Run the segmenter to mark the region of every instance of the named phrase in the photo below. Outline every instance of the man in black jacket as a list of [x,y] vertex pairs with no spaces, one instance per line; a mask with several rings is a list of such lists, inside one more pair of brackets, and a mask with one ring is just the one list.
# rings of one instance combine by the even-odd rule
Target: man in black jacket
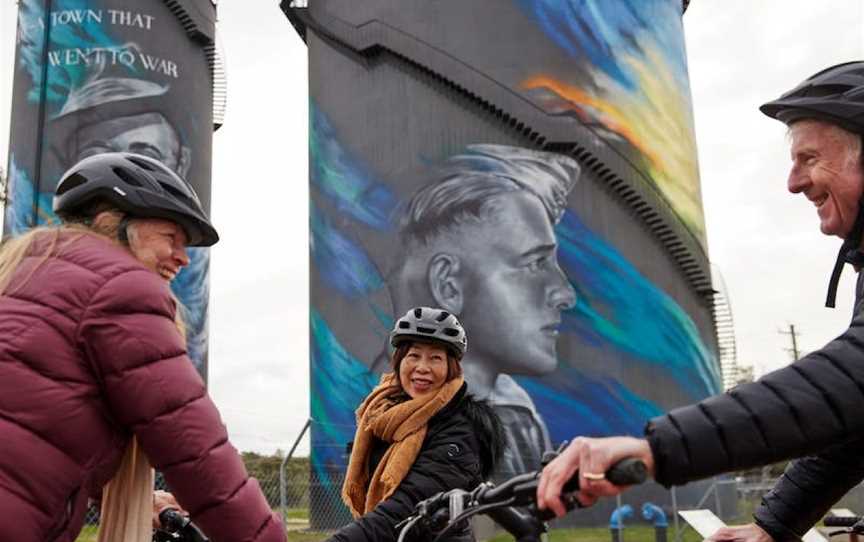
[[[848,330],[830,343],[789,366],[766,375],[759,380],[651,420],[645,428],[646,438],[577,439],[544,470],[538,491],[538,504],[561,515],[565,512],[559,496],[562,485],[579,469],[581,491],[577,497],[584,504],[591,504],[600,496],[614,495],[622,491],[605,480],[603,474],[614,461],[630,456],[642,458],[657,481],[669,487],[732,470],[748,468],[796,457],[803,458],[793,462],[756,511],[754,524],[720,530],[711,540],[759,542],[798,540],[839,498],[864,478],[864,323],[863,282],[859,274],[854,315]],[[833,307],[837,283],[845,262],[860,270],[864,265],[861,234],[864,227],[862,136],[864,132],[864,60],[833,66],[816,74],[776,100],[763,105],[760,111],[789,125],[792,165],[788,180],[788,191],[805,195],[816,207],[822,233],[844,238],[830,282],[826,305]]]

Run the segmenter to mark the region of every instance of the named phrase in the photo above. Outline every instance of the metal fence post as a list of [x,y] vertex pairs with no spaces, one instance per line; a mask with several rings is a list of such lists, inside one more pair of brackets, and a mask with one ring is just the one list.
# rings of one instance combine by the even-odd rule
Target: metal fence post
[[678,541],[680,530],[678,512],[677,499],[676,490],[676,486],[671,487],[671,494],[673,514],[673,519],[675,534],[674,539]]
[[719,494],[719,487],[720,483],[715,478],[715,482],[713,486],[714,490],[714,496],[716,513],[719,518],[723,518],[721,502]]
[[289,459],[291,458],[298,445],[311,423],[311,419],[307,419],[305,424],[290,450],[283,459],[280,465],[279,473],[280,487],[280,502],[281,514],[283,521],[283,526],[287,527],[287,491],[285,473],[285,468]]

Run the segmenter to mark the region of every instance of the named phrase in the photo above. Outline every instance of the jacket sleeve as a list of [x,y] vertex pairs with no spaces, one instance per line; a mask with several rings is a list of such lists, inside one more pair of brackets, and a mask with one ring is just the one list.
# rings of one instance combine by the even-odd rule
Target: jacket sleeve
[[459,425],[442,430],[429,440],[421,451],[408,474],[393,494],[368,513],[342,528],[330,538],[327,542],[388,542],[397,540],[399,535],[394,526],[411,515],[417,503],[439,492],[460,488],[470,491],[479,481],[480,465],[477,453],[478,445],[475,437],[465,424]]
[[652,419],[646,427],[646,435],[655,458],[655,479],[665,485],[676,485],[728,471],[746,468],[819,452],[830,446],[847,441],[864,430],[864,417],[859,415],[864,409],[864,318],[859,314],[844,333],[821,349],[784,368],[768,374],[756,382],[739,386],[727,393],[709,398],[699,403],[673,410],[669,414]]
[[829,509],[864,477],[864,440],[858,440],[833,447],[816,456],[809,456],[791,463],[772,490],[763,497],[761,504],[754,513],[756,523],[772,536],[775,542],[784,542],[798,539],[822,518]]
[[152,465],[163,473],[177,500],[214,542],[274,542],[286,540],[281,524],[269,507],[256,481],[249,477],[239,456],[228,440],[226,429],[197,372],[186,355],[182,338],[174,322],[175,304],[164,281],[153,272],[137,269],[119,274],[108,280],[91,299],[78,328],[77,340],[101,386],[109,411],[105,414],[122,428],[134,432]]

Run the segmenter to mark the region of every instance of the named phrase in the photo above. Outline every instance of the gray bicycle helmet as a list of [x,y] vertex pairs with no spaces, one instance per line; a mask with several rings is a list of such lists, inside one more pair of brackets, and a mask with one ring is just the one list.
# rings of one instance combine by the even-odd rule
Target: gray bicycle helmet
[[132,218],[160,218],[174,221],[184,229],[188,239],[187,246],[211,246],[219,240],[218,234],[210,222],[192,186],[159,161],[138,154],[118,152],[99,154],[83,159],[69,169],[62,177],[56,188],[53,203],[53,211],[63,219],[79,213],[90,204],[98,200],[106,200]]
[[[800,120],[815,119],[838,125],[846,130],[864,137],[864,61],[854,61],[836,65],[823,70],[809,77],[793,89],[785,93],[779,99],[763,104],[760,108],[761,112],[788,125]],[[846,237],[839,251],[829,283],[825,306],[834,308],[837,288],[845,262],[859,267],[864,266],[864,254],[860,249],[864,228],[864,197],[859,201],[856,219],[850,232]]]
[[456,316],[442,309],[427,307],[417,307],[410,310],[397,321],[390,335],[390,342],[393,347],[397,347],[404,342],[417,340],[441,343],[447,348],[460,360],[463,356],[467,349],[467,339],[465,331]]

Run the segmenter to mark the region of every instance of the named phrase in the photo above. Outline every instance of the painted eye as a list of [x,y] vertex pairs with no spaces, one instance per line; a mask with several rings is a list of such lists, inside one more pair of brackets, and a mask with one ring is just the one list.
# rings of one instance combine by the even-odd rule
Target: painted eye
[[549,258],[544,256],[545,257],[538,258],[530,262],[527,267],[532,271],[540,271],[545,267],[549,260]]

